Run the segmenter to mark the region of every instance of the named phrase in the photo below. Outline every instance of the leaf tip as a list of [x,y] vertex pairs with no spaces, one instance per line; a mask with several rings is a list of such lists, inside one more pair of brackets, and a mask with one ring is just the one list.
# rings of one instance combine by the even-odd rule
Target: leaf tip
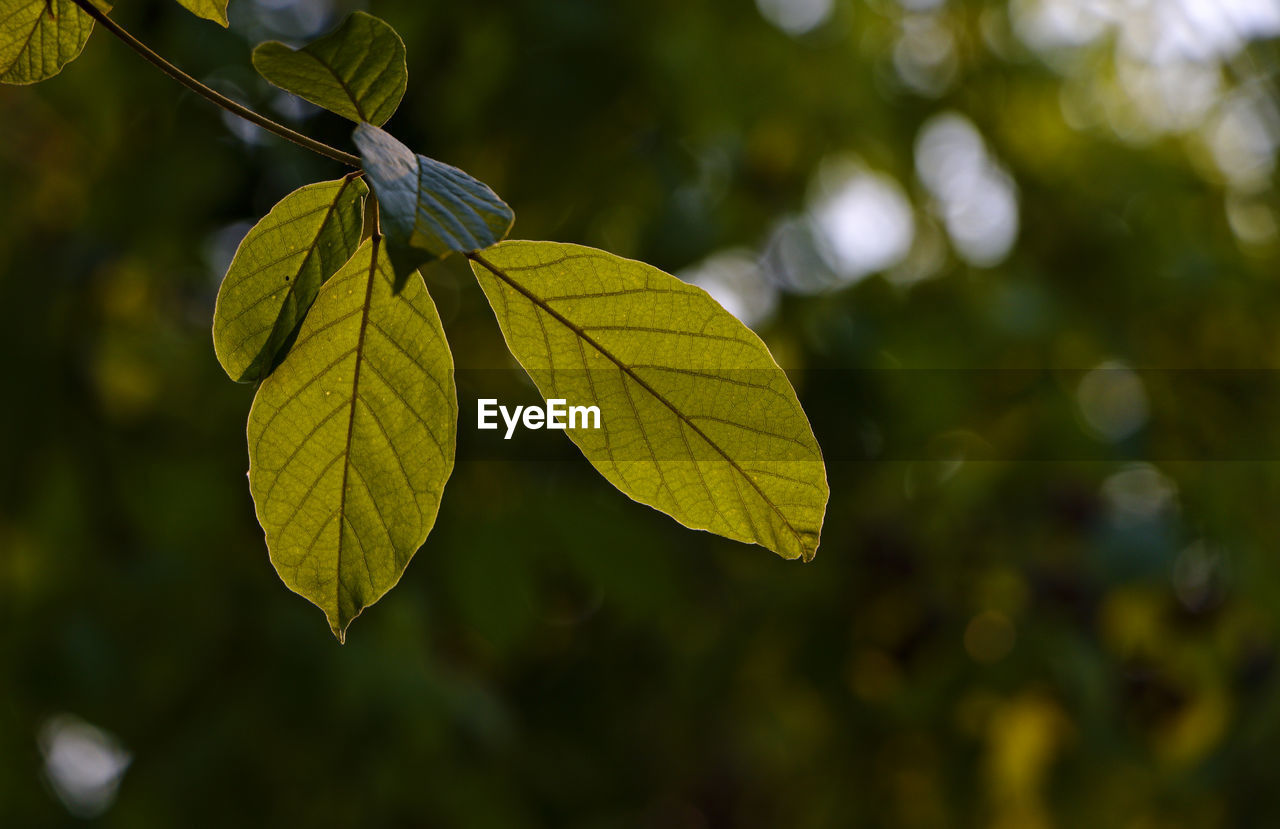
[[821,540],[821,524],[818,529],[800,532],[800,539],[801,543],[799,556],[803,563],[809,563],[813,561],[820,546]]
[[347,632],[354,617],[349,617],[343,620],[341,615],[332,617],[326,609],[325,613],[331,632],[339,645],[344,645],[346,641]]
[[215,23],[225,28],[229,28],[227,8],[229,0],[176,0],[179,4],[198,17]]

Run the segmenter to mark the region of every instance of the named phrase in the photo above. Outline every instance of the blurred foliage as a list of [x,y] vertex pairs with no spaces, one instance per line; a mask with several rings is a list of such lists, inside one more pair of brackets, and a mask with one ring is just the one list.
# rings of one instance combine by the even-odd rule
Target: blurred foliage
[[[795,378],[829,460],[832,497],[822,549],[807,567],[683,528],[614,492],[569,446],[542,462],[468,452],[465,434],[439,523],[399,586],[340,648],[272,572],[246,489],[243,417],[253,390],[225,383],[209,343],[217,281],[248,223],[296,186],[334,174],[333,165],[226,119],[98,31],[77,63],[38,89],[0,88],[0,343],[9,393],[0,414],[0,825],[53,826],[96,811],[100,825],[783,826],[1190,827],[1268,825],[1280,818],[1271,769],[1280,748],[1277,637],[1280,632],[1280,473],[1274,461],[1204,457],[1203,438],[1259,428],[1248,383],[1231,394],[1188,370],[1172,395],[1127,369],[1272,370],[1280,356],[1274,89],[1280,49],[1274,34],[1185,61],[1171,83],[1116,25],[1064,45],[1037,40],[1028,2],[794,0],[826,16],[818,26],[772,25],[749,0],[476,0],[371,2],[408,43],[410,94],[388,127],[411,146],[489,181],[519,215],[514,236],[586,243],[683,273],[720,250],[776,253],[779,221],[814,236],[802,218],[833,159],[896,183],[911,220],[910,252],[857,278],[828,250],[792,251],[838,289],[782,292],[756,327]],[[348,149],[348,124],[297,105],[254,76],[248,54],[258,40],[303,38],[335,22],[348,4],[234,0],[226,32],[163,0],[116,4],[116,19],[201,79]],[[979,267],[957,239],[964,222],[919,170],[921,136],[945,112],[985,143],[987,179],[1016,195],[1016,242]],[[510,366],[490,310],[461,262],[447,262],[426,274],[462,369]],[[111,733],[131,758],[113,799],[69,795],[56,747],[64,712]],[[1051,389],[987,388],[962,368],[1014,379],[1046,371]],[[1018,449],[999,462],[963,461],[983,440]]]

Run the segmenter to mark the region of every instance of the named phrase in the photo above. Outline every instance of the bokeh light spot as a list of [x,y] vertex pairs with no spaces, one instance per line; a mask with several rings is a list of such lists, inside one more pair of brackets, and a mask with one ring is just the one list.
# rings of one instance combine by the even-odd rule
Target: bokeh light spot
[[1081,416],[1093,434],[1111,441],[1120,441],[1132,435],[1146,423],[1149,409],[1146,391],[1138,375],[1121,362],[1109,361],[1088,372],[1081,381],[1077,390],[1077,402]]
[[39,746],[44,759],[44,772],[58,798],[72,815],[86,819],[100,816],[110,808],[115,799],[122,777],[132,759],[116,737],[70,714],[62,714],[46,720],[38,735]]
[[1003,261],[1009,253],[1019,233],[1018,193],[1011,177],[1001,169],[989,155],[982,136],[968,119],[956,113],[944,113],[931,119],[922,127],[915,145],[916,173],[938,203],[939,213],[958,255],[976,267],[991,267]]
[[864,169],[855,162],[837,161],[824,164],[815,180],[815,191],[810,204],[810,215],[819,252],[841,281],[849,283],[898,264],[909,254],[915,231],[915,221],[911,205],[901,187],[891,176]]
[[751,251],[744,249],[732,249],[717,253],[678,275],[683,279],[705,290],[728,311],[748,326],[756,326],[771,316],[777,305],[777,289],[763,275],[758,258]]
[[782,31],[793,36],[802,35],[818,27],[828,20],[834,9],[834,0],[756,0],[757,7],[764,18]]

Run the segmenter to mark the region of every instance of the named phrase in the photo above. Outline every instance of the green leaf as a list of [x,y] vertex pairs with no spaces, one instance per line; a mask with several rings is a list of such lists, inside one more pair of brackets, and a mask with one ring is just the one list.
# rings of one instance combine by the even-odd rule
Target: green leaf
[[57,75],[64,66],[80,54],[93,28],[94,20],[70,0],[0,0],[0,83],[20,85],[36,83]]
[[360,243],[363,199],[369,190],[359,178],[346,178],[304,186],[285,197],[250,230],[240,245],[219,290],[214,315],[213,334],[215,351],[223,369],[236,382],[254,382],[270,371],[281,348],[303,318],[323,283],[350,259]]
[[227,15],[227,8],[229,0],[177,0],[178,3],[199,17],[215,22],[224,27],[228,27],[229,23]]
[[340,27],[298,50],[276,41],[262,43],[253,51],[252,62],[258,72],[272,84],[352,121],[382,125],[394,114],[404,94],[407,83],[406,51],[403,41],[393,28],[377,17],[357,11],[347,17]]
[[568,429],[569,435],[596,469],[628,496],[672,516],[682,524],[769,548],[786,558],[812,559],[818,545],[829,492],[820,450],[790,383],[761,340],[702,291],[650,266],[586,247],[559,243],[512,241],[472,256],[472,265],[513,353],[546,398],[564,398],[570,406],[599,406],[601,429]]
[[514,213],[489,187],[456,168],[414,153],[383,130],[369,124],[360,124],[353,133],[370,185],[380,205],[382,230],[386,234],[389,254],[399,282],[415,269],[452,252],[470,252],[488,247],[505,238],[514,221]]
[[260,387],[248,418],[250,487],[273,565],[287,586],[321,608],[340,642],[353,618],[393,587],[434,524],[442,492],[454,463],[457,411],[452,359],[439,318],[419,274],[397,295],[392,293],[393,276],[381,241],[375,237],[362,245],[350,262],[322,287],[288,355]]

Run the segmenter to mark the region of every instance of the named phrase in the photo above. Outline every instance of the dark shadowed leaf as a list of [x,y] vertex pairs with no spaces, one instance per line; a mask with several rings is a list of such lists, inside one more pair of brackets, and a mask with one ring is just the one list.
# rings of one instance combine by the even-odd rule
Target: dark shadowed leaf
[[323,609],[335,635],[342,640],[352,619],[393,587],[433,526],[443,489],[453,467],[457,416],[452,359],[437,313],[419,274],[411,277],[399,294],[392,294],[393,275],[380,240],[365,241],[351,261],[322,288],[289,354],[260,387],[249,416],[250,487],[273,564],[286,585]]
[[382,230],[386,234],[389,253],[396,272],[397,284],[416,268],[453,252],[466,252],[483,249],[505,238],[514,220],[514,213],[489,187],[459,169],[413,152],[386,132],[369,124],[362,124],[354,131],[354,139],[363,161],[370,185],[380,204]]
[[824,461],[807,419],[784,372],[778,367],[763,342],[703,291],[650,266],[586,247],[559,243],[511,241],[474,256],[472,267],[494,310],[510,348],[545,397],[566,399],[569,405],[599,406],[601,429],[568,429],[570,436],[597,470],[629,497],[665,512],[685,525],[766,547],[785,557],[811,559],[818,546],[828,495]]
[[258,72],[272,84],[352,121],[382,125],[394,114],[405,92],[407,81],[406,55],[403,41],[391,26],[374,16],[358,11],[353,13],[334,31],[297,50],[277,41],[260,44],[253,52],[252,61]]

